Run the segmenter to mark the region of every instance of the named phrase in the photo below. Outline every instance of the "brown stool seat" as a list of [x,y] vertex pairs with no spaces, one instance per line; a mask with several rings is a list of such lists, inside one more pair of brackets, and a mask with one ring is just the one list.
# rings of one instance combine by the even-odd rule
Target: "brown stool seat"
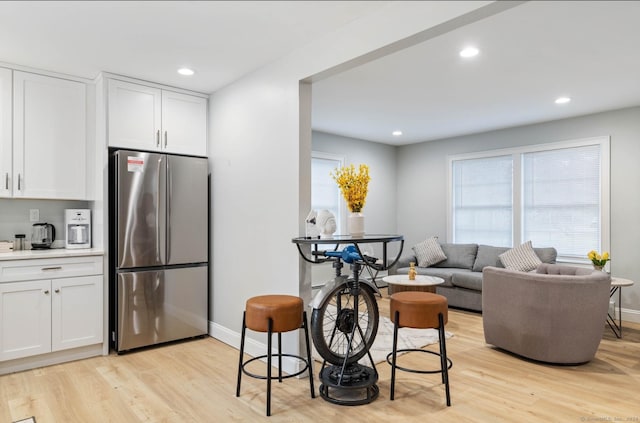
[[[448,369],[452,367],[452,361],[447,358],[444,326],[447,322],[448,316],[448,303],[446,297],[434,293],[405,291],[392,294],[390,298],[390,317],[394,324],[393,349],[387,356],[386,360],[392,366],[390,400],[394,400],[395,390],[396,369],[414,373],[441,373],[446,395],[446,405],[451,406],[450,397]],[[398,329],[402,327],[419,328],[432,328],[438,330],[440,349],[439,353],[422,349],[397,349]],[[440,370],[421,370],[397,366],[397,356],[398,352],[418,352],[436,355],[440,357]]]
[[[243,373],[250,377],[267,380],[267,393],[266,412],[267,416],[271,416],[271,380],[277,378],[280,383],[285,379],[297,376],[307,371],[309,378],[311,397],[315,398],[312,370],[312,363],[309,340],[307,318],[302,298],[296,296],[286,295],[263,295],[250,298],[246,301],[246,306],[243,317],[236,392],[236,397],[240,396],[241,378]],[[245,337],[247,328],[254,331],[267,333],[267,354],[262,355],[243,361]],[[303,329],[306,347],[306,356],[282,353],[282,333],[296,330]],[[283,376],[282,367],[282,357],[286,357],[298,360],[303,364],[302,368],[296,372]],[[267,359],[266,376],[249,372],[245,367],[249,364],[263,359]],[[278,377],[272,377],[272,357],[278,358]],[[272,334],[277,334],[278,346],[278,354],[273,354],[272,349]]]
[[390,298],[390,317],[393,322],[396,310],[400,315],[399,327],[424,328],[439,328],[438,314],[442,313],[445,325],[448,320],[448,303],[446,297],[437,294],[422,292],[412,292],[406,291],[393,294]]
[[301,298],[289,295],[263,295],[250,298],[246,303],[246,326],[250,329],[259,332],[268,332],[268,322],[271,318],[273,322],[272,332],[276,333],[292,331],[300,328],[302,324],[304,306]]

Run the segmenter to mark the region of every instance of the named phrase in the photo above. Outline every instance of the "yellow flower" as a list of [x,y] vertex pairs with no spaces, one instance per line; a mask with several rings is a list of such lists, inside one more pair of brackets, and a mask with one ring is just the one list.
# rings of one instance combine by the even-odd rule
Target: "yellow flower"
[[602,266],[606,265],[607,262],[610,261],[610,257],[609,252],[604,252],[601,254],[593,250],[587,254],[587,256],[595,266]]
[[368,184],[370,180],[368,165],[360,164],[357,174],[353,163],[349,166],[346,166],[335,170],[330,174],[337,183],[344,197],[351,212],[360,212],[365,204],[368,191]]

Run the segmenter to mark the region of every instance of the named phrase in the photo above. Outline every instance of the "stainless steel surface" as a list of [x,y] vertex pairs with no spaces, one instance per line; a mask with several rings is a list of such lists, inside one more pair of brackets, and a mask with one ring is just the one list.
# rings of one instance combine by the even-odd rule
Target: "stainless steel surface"
[[208,289],[208,159],[121,150],[115,153],[115,234],[116,255],[113,300],[115,349],[121,351],[207,334]]
[[118,273],[118,287],[117,310],[118,332],[117,349],[120,351],[207,334],[207,266]]
[[53,225],[48,223],[36,223],[32,225],[31,240],[31,245],[32,249],[49,249],[56,238],[56,233],[55,229]]
[[167,264],[179,264],[208,262],[208,223],[207,214],[208,188],[207,184],[208,166],[207,159],[170,155],[168,159],[168,192],[167,225],[170,229],[167,238]]
[[117,252],[117,268],[127,268],[157,266],[165,264],[164,248],[165,232],[165,196],[164,192],[166,168],[166,156],[159,154],[124,151],[120,151],[116,153],[117,159]]

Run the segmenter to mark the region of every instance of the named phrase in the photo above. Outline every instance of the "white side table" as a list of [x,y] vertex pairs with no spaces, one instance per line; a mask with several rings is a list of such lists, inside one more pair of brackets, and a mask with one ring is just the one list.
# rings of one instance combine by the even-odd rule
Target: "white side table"
[[391,275],[383,277],[383,281],[388,284],[388,294],[391,295],[397,292],[408,291],[415,291],[436,293],[436,285],[444,283],[444,279],[437,277],[422,275],[416,275],[415,280],[409,280],[408,275]]
[[634,281],[628,279],[613,277],[611,279],[610,298],[615,298],[614,296],[617,291],[618,295],[618,322],[616,322],[615,315],[615,307],[614,310],[614,317],[608,311],[607,318],[607,322],[617,338],[622,338],[622,330],[621,307],[621,291],[622,287],[627,286],[632,286],[634,283]]

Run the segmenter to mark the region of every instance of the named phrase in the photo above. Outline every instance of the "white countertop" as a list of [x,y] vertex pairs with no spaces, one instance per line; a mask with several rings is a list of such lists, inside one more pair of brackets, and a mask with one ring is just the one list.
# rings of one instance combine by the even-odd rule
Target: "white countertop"
[[60,249],[23,250],[14,252],[0,253],[0,261],[30,259],[55,258],[104,255],[104,250],[96,248],[86,249],[68,249],[62,248]]

